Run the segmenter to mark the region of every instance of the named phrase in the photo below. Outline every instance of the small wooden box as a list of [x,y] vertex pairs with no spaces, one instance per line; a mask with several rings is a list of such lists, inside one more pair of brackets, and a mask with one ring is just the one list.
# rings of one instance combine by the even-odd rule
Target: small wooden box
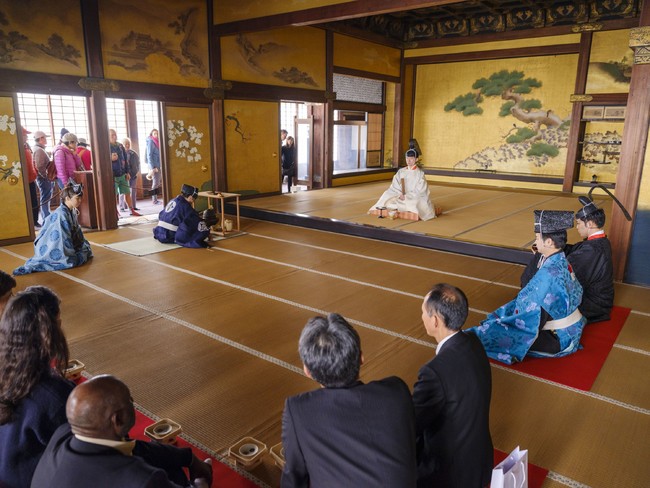
[[245,437],[229,448],[229,455],[235,459],[237,464],[247,470],[251,470],[258,466],[262,461],[264,453],[267,451],[267,445],[251,437]]
[[283,469],[286,463],[284,453],[284,449],[282,443],[278,443],[270,448],[270,453],[275,462],[276,466],[277,466],[281,469]]
[[85,365],[80,360],[73,359],[68,362],[68,367],[66,368],[64,373],[66,378],[72,381],[76,381],[80,378],[82,373],[85,369]]
[[147,436],[153,440],[166,444],[172,444],[176,442],[176,437],[182,433],[181,425],[169,419],[162,419],[157,422],[146,427],[144,431]]

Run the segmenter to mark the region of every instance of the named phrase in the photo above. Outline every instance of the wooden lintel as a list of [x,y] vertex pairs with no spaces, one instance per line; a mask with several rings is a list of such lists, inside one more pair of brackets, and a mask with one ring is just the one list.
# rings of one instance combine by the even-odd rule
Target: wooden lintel
[[427,2],[419,0],[357,0],[335,5],[312,8],[298,11],[215,25],[215,32],[222,36],[254,31],[261,31],[281,27],[317,24],[373,15],[432,7],[454,3],[458,0],[437,0]]
[[538,56],[569,54],[575,54],[579,52],[580,44],[566,44],[520,48],[458,53],[435,55],[403,58],[406,65],[411,65],[430,64],[471,61],[495,59],[501,59]]

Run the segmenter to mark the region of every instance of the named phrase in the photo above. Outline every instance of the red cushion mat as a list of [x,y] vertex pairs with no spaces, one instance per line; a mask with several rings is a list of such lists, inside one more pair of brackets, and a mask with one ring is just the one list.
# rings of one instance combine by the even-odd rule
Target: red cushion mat
[[[243,477],[227,465],[213,458],[213,479],[212,488],[254,488],[258,485]],[[147,441],[150,440],[144,433],[144,429],[155,422],[140,412],[136,410],[136,422],[130,433],[130,438]],[[210,456],[206,453],[188,443],[178,436],[175,446],[182,447],[190,447],[194,453],[199,459],[204,460]]]
[[571,387],[586,391],[590,390],[598,375],[618,335],[630,313],[630,309],[616,306],[612,310],[610,320],[586,325],[581,338],[582,349],[571,355],[558,358],[537,358],[527,357],[520,363],[508,365],[495,361],[491,361],[502,366]]
[[[528,488],[541,488],[542,485],[547,476],[548,470],[528,462],[528,476],[529,480],[528,484]],[[494,449],[494,467],[506,458],[508,454],[499,450]]]

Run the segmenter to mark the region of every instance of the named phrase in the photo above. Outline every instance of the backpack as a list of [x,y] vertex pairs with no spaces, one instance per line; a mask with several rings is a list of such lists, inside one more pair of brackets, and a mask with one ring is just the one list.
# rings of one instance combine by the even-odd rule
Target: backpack
[[53,181],[57,179],[57,173],[56,166],[53,160],[50,160],[47,165],[46,168],[46,175],[48,180]]

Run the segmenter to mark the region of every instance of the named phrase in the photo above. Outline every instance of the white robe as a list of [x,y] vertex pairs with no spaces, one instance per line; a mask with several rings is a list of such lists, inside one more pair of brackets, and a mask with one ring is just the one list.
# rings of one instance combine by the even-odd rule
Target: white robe
[[[371,207],[370,211],[376,210],[376,207],[385,207],[389,209],[394,208],[401,212],[411,212],[417,214],[421,220],[429,220],[436,217],[433,205],[430,199],[430,193],[428,183],[425,177],[425,173],[420,168],[410,169],[407,167],[402,167],[395,175],[389,188],[385,191],[376,204]],[[398,197],[402,195],[401,179],[404,179],[405,199],[401,201]]]

